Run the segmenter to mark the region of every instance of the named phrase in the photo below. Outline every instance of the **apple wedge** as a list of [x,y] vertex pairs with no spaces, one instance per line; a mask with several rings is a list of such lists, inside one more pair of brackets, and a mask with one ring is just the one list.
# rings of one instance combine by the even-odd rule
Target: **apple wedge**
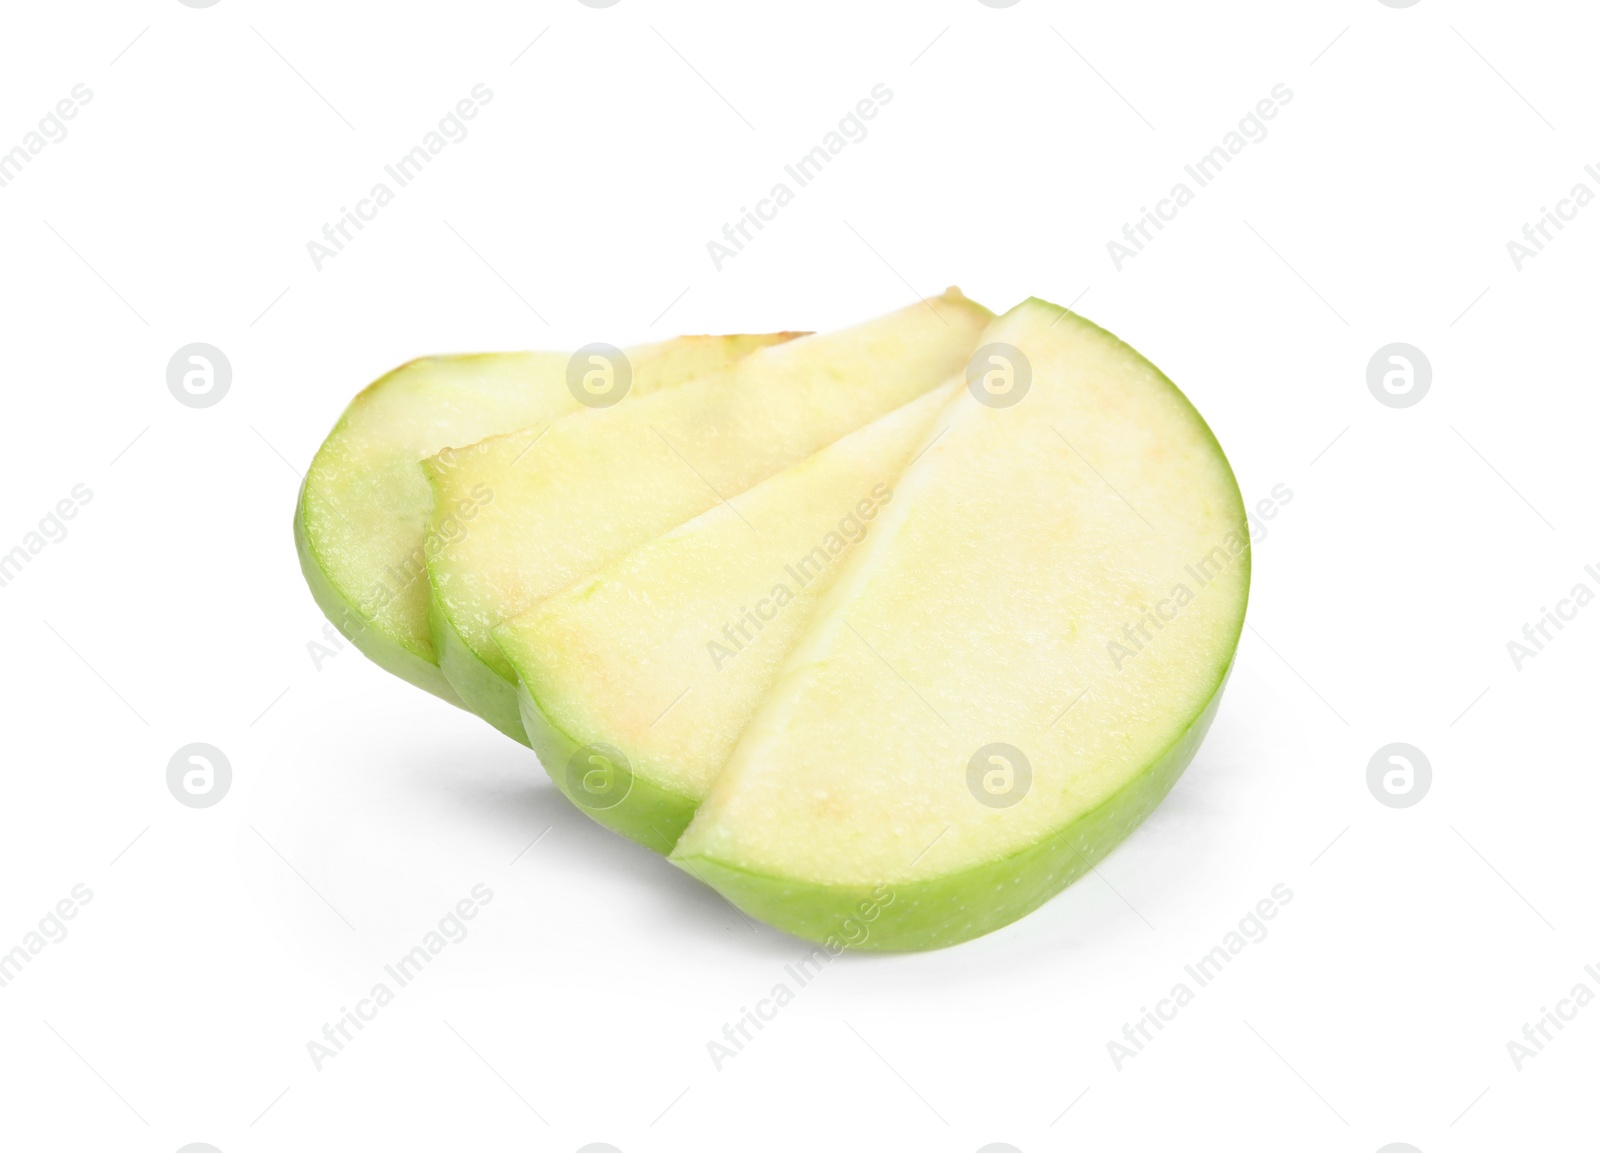
[[547,426],[491,438],[426,463],[436,502],[426,549],[432,599],[430,619],[442,670],[463,703],[508,735],[527,744],[518,706],[515,671],[493,640],[492,629],[608,562],[805,458],[817,449],[939,385],[966,362],[991,313],[953,291],[837,333],[808,336],[754,353],[724,373],[609,408],[581,412]]
[[934,417],[962,384],[959,379],[869,423],[793,466],[604,567],[495,629],[494,638],[518,675],[522,722],[530,742],[558,787],[594,819],[663,854],[672,849],[821,596],[892,500],[899,473],[929,434]]
[[[319,607],[344,635],[379,666],[449,701],[460,703],[439,668],[427,620],[428,601],[423,544],[433,506],[432,493],[419,463],[439,450],[559,417],[582,407],[568,381],[575,354],[554,351],[426,357],[403,365],[369,386],[350,404],[314,458],[301,489],[293,527],[303,572]],[[633,394],[646,394],[728,367],[756,349],[795,338],[799,332],[758,335],[690,336],[626,350]]]
[[1213,718],[1242,627],[1251,571],[1245,511],[1230,467],[1206,424],[1172,383],[1126,344],[1069,311],[1032,299],[1002,317],[983,335],[964,389],[936,421],[945,432],[903,473],[891,502],[822,600],[670,857],[754,917],[825,946],[910,951],[953,944],[999,928],[1040,905],[1100,860],[1157,805],[1187,765]]

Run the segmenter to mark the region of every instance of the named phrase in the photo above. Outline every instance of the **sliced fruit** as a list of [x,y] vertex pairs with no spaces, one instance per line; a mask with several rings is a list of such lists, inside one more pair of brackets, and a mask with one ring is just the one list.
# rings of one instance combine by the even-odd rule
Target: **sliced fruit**
[[671,856],[747,912],[801,937],[871,949],[922,949],[954,943],[997,929],[1041,904],[1101,858],[1153,809],[1188,763],[1214,714],[1243,623],[1250,570],[1245,512],[1228,462],[1204,422],[1172,383],[1127,345],[1070,312],[1035,299],[999,319],[982,338],[966,389],[937,420],[947,431],[902,475],[893,500],[821,603]]
[[681,834],[818,600],[892,500],[899,473],[928,435],[934,417],[961,385],[959,379],[885,415],[744,493],[620,558],[494,630],[494,638],[517,674],[524,731],[559,788],[598,821],[664,854]]
[[[354,644],[380,666],[448,700],[459,703],[439,669],[427,619],[428,602],[423,541],[433,507],[432,494],[419,462],[442,449],[557,418],[581,407],[567,375],[575,355],[556,351],[427,357],[407,363],[371,384],[350,404],[318,452],[306,476],[295,516],[295,537],[304,575],[321,610]],[[799,332],[755,335],[691,336],[627,350],[632,393],[645,394],[728,367],[756,349],[793,339]]]
[[[524,744],[513,669],[492,638],[494,627],[612,560],[789,466],[854,429],[930,390],[962,367],[990,314],[952,289],[943,296],[837,333],[810,336],[755,353],[719,376],[702,378],[674,390],[575,415],[548,426],[499,436],[427,463],[437,502],[427,545],[433,634],[445,676],[467,706]],[[471,523],[450,525],[467,508]]]

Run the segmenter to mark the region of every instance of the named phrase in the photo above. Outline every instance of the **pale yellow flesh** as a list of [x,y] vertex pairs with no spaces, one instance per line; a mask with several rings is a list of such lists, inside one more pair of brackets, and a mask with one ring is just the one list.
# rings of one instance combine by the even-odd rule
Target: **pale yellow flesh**
[[429,465],[436,497],[435,523],[465,503],[474,507],[472,523],[446,541],[430,539],[428,560],[436,610],[480,661],[513,684],[515,673],[491,637],[494,627],[612,560],[805,458],[830,442],[937,386],[964,366],[990,313],[953,291],[851,329],[806,337],[755,353],[720,376],[699,379],[676,389],[485,441]]
[[822,594],[891,507],[899,474],[932,430],[933,419],[960,386],[959,381],[926,394],[835,442],[800,463],[628,554],[496,629],[494,636],[546,718],[577,744],[603,742],[622,750],[636,776],[692,801],[704,795]]
[[[1057,307],[1032,300],[996,321],[979,341],[1015,344],[1032,362],[1032,390],[1013,408],[990,408],[963,390],[936,421],[946,432],[902,475],[892,504],[818,608],[672,855],[714,861],[751,876],[825,886],[913,883],[951,877],[1040,844],[1150,767],[1188,728],[1218,690],[1238,640],[1248,585],[1247,532],[1235,481],[1209,430],[1170,382],[1114,337]],[[980,749],[999,741],[1024,751],[1033,772],[1027,796],[1010,808],[981,804],[968,787],[968,763]]]
[[[427,620],[428,597],[423,540],[433,508],[432,492],[419,463],[446,447],[470,444],[485,437],[557,418],[581,408],[567,386],[568,352],[517,352],[423,358],[410,362],[372,384],[351,403],[313,461],[301,496],[300,530],[325,583],[320,600],[341,599],[341,606],[322,605],[342,628],[377,634],[427,662],[435,658]],[[690,336],[625,350],[633,369],[632,394],[643,395],[724,369],[756,349],[795,338],[798,332],[754,335]]]

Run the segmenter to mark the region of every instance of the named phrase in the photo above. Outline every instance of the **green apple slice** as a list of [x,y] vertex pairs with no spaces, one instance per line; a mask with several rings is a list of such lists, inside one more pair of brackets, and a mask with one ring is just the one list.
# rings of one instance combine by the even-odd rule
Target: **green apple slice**
[[746,912],[826,947],[908,950],[945,946],[994,930],[1033,910],[1097,862],[1154,808],[1189,762],[1214,715],[1243,623],[1250,571],[1246,517],[1230,466],[1206,425],[1175,386],[1130,347],[1069,311],[1033,299],[999,319],[983,337],[965,390],[937,420],[947,431],[902,475],[892,503],[822,601],[671,856]]
[[433,635],[445,676],[467,706],[511,737],[527,744],[518,706],[515,671],[493,640],[492,629],[606,563],[805,458],[830,442],[937,386],[963,366],[991,313],[954,291],[840,332],[810,336],[754,353],[721,375],[701,378],[675,389],[488,440],[426,463],[435,494],[435,509],[426,546]]
[[[312,461],[300,493],[294,528],[303,572],[319,607],[356,646],[381,667],[454,703],[460,703],[439,669],[427,618],[428,602],[423,543],[434,501],[420,462],[443,449],[560,417],[581,407],[567,380],[573,353],[520,352],[429,357],[409,362],[370,385],[350,404]],[[632,373],[631,392],[644,394],[728,367],[758,348],[790,340],[801,333],[688,337],[626,350]]]
[[959,379],[879,418],[766,481],[624,556],[493,630],[498,645],[517,673],[523,728],[557,786],[596,820],[664,854],[682,832],[821,596],[893,497],[893,487],[905,465],[927,436],[934,417],[960,386]]

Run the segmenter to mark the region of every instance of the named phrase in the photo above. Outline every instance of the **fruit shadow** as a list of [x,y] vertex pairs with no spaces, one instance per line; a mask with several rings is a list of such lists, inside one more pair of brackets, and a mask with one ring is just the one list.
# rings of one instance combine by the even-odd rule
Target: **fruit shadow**
[[[523,848],[529,858],[559,845],[560,853],[581,861],[586,887],[646,890],[653,917],[673,927],[673,933],[718,940],[720,948],[731,946],[754,958],[790,961],[815,946],[746,915],[713,889],[663,857],[595,822],[557,789],[532,751],[505,740],[477,745],[464,757],[462,748],[413,747],[405,766],[412,785],[438,805],[455,810],[459,819],[480,829],[487,840]],[[854,963],[872,963],[872,954],[851,955]]]
[[[447,811],[452,823],[470,828],[483,841],[509,847],[504,859],[513,868],[525,867],[529,858],[552,852],[581,864],[582,884],[596,893],[627,891],[645,895],[651,922],[689,948],[713,944],[755,962],[781,965],[811,956],[819,946],[748,916],[712,888],[658,854],[595,822],[557,789],[532,751],[509,741],[477,735],[471,742],[413,744],[399,767],[426,804]],[[1141,934],[1154,928],[1100,877],[1097,882],[1085,879],[1019,922],[973,940],[931,952],[874,952],[847,948],[833,955],[829,968],[852,972],[887,996],[882,982],[937,976],[946,985],[979,987],[992,983],[997,971],[1025,979],[1036,970],[1060,965],[1063,955],[1105,948],[1105,933],[1124,934],[1129,956],[1137,955],[1147,944]],[[1181,782],[1175,797],[1130,839],[1143,857],[1168,841],[1176,807],[1197,803],[1192,782]]]

